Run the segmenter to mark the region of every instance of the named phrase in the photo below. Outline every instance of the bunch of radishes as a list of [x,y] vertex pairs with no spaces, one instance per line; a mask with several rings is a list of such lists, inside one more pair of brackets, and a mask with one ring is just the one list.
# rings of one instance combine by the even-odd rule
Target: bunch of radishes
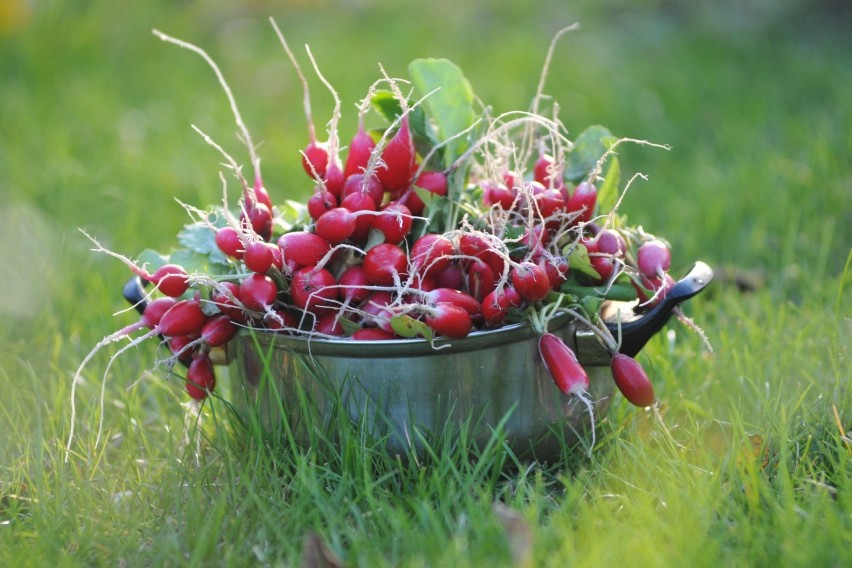
[[[158,33],[159,37],[202,55],[215,71],[229,99],[242,138],[248,149],[255,179],[247,180],[236,160],[196,128],[224,157],[240,187],[240,199],[206,211],[186,207],[195,219],[178,235],[182,247],[165,256],[146,251],[136,262],[96,245],[96,250],[121,258],[142,281],[151,284],[140,321],[105,338],[82,363],[73,383],[93,354],[106,344],[148,329],[118,353],[151,337],[160,337],[170,350],[169,363],[180,361],[187,365],[186,389],[192,399],[203,400],[216,386],[211,350],[226,345],[243,328],[303,336],[313,341],[336,340],[360,341],[462,339],[473,332],[527,321],[541,334],[540,355],[560,390],[587,400],[588,378],[572,351],[558,337],[547,332],[547,319],[566,311],[594,330],[613,353],[612,370],[616,384],[631,402],[645,407],[655,401],[649,378],[635,360],[618,352],[618,342],[601,320],[600,309],[607,300],[634,301],[634,311],[654,306],[671,286],[669,246],[639,228],[629,227],[615,209],[621,196],[615,139],[602,127],[592,127],[571,141],[560,123],[537,112],[542,93],[537,93],[532,112],[493,116],[475,100],[460,70],[447,60],[416,60],[410,68],[414,90],[404,95],[401,88],[409,83],[382,76],[359,105],[358,128],[343,147],[338,127],[340,113],[338,95],[326,142],[318,141],[311,117],[307,83],[282,35],[278,34],[305,87],[305,105],[310,137],[300,156],[313,191],[303,204],[288,200],[276,205],[260,176],[260,162],[227,84],[213,61],[199,48]],[[372,111],[379,125],[366,128]]]

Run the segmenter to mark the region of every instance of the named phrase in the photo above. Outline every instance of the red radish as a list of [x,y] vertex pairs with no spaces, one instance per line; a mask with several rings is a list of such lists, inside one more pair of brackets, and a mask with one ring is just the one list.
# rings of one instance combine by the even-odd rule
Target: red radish
[[485,204],[490,206],[499,205],[503,210],[508,211],[512,209],[515,203],[517,194],[515,190],[511,189],[507,185],[499,184],[485,184],[483,187],[483,200]]
[[471,317],[481,315],[482,308],[481,303],[472,296],[462,291],[450,288],[437,288],[425,293],[423,296],[426,302],[433,304],[450,304],[463,308]]
[[597,190],[595,186],[587,182],[583,182],[578,184],[567,203],[567,208],[569,212],[578,214],[575,223],[585,223],[590,221],[594,215],[597,199]]
[[361,302],[369,296],[371,292],[367,287],[371,284],[366,275],[362,264],[357,264],[349,267],[338,277],[339,295],[340,298],[350,304],[356,304]]
[[188,300],[183,300],[176,303],[163,313],[155,330],[164,335],[169,337],[199,334],[203,326],[207,319],[201,308],[201,302],[196,298]]
[[537,207],[538,215],[543,219],[548,219],[558,213],[566,210],[566,203],[561,193],[555,189],[548,189],[535,196],[535,202]]
[[491,246],[487,240],[481,235],[473,233],[464,233],[460,235],[458,247],[460,254],[472,257],[479,257],[485,252],[490,250]]
[[247,202],[251,203],[256,201],[265,205],[272,211],[273,205],[268,192],[264,186],[260,178],[256,178],[251,196],[246,194],[249,193],[244,191],[244,196]]
[[345,177],[337,161],[331,161],[328,165],[325,173],[323,177],[323,185],[328,192],[338,197],[342,192],[345,181]]
[[561,185],[562,172],[560,166],[555,163],[553,156],[546,154],[542,154],[536,161],[533,168],[533,175],[534,179],[546,187],[559,188]]
[[385,242],[394,244],[398,243],[407,236],[411,229],[413,222],[411,210],[403,204],[398,202],[390,202],[384,207],[380,213],[373,218],[371,228],[379,231],[383,233],[385,237]]
[[536,302],[545,298],[551,290],[551,284],[545,269],[539,265],[529,261],[525,261],[514,267],[511,272],[512,283],[521,298],[529,302]]
[[314,331],[327,335],[336,336],[343,336],[345,331],[339,320],[339,314],[335,312],[331,312],[320,315],[317,319]]
[[268,243],[261,241],[253,241],[246,246],[243,260],[247,268],[253,272],[263,274],[270,270],[274,262],[273,252]]
[[423,277],[431,271],[435,274],[447,265],[451,260],[454,249],[453,243],[446,237],[442,235],[433,233],[427,233],[418,239],[412,246],[410,252],[412,267]]
[[564,393],[582,397],[588,390],[590,383],[587,373],[579,362],[574,351],[569,348],[559,336],[549,333],[543,333],[539,340],[539,349],[540,355],[556,385]]
[[351,339],[362,341],[370,341],[393,340],[399,339],[399,337],[393,333],[384,330],[380,328],[363,328],[356,331],[351,335]]
[[169,296],[164,298],[158,298],[151,301],[146,305],[139,323],[143,326],[152,330],[157,327],[163,315],[178,302]]
[[381,152],[381,162],[376,169],[376,174],[386,191],[392,192],[406,188],[411,182],[415,161],[415,149],[409,126],[408,115],[404,115],[400,120],[399,129],[383,148]]
[[252,231],[264,240],[268,240],[271,235],[272,225],[273,219],[271,210],[264,203],[255,203],[246,207],[246,210],[240,215],[244,226],[250,227]]
[[520,188],[523,181],[523,176],[519,172],[513,171],[507,171],[503,173],[503,184],[508,188],[516,192],[517,189]]
[[228,256],[237,259],[242,259],[244,252],[244,248],[238,231],[231,226],[226,226],[217,230],[215,234],[215,241],[219,249]]
[[157,269],[154,273],[145,279],[155,284],[160,292],[168,296],[176,298],[180,296],[186,292],[188,288],[188,276],[186,271],[183,267],[173,264],[166,264]]
[[567,258],[549,255],[542,255],[536,263],[544,269],[550,284],[551,289],[555,291],[559,289],[563,283],[567,280],[567,276],[569,272],[569,266]]
[[406,190],[399,200],[405,203],[415,216],[422,215],[425,205],[421,198],[416,193],[414,186],[421,188],[437,196],[446,196],[448,192],[448,182],[446,176],[443,172],[433,171],[425,171],[415,180],[412,187]]
[[202,400],[207,397],[209,393],[215,389],[215,375],[213,365],[207,353],[203,352],[198,352],[193,357],[187,373],[186,390],[190,397],[196,400]]
[[323,257],[331,251],[331,245],[327,240],[316,234],[305,231],[296,231],[294,232],[286,233],[278,239],[278,245],[282,252],[284,262],[290,264],[291,261],[299,267],[310,266],[315,266]]
[[303,168],[308,175],[312,177],[318,176],[321,180],[325,176],[329,160],[329,154],[327,145],[313,139],[306,147],[303,152],[302,159]]
[[408,258],[403,250],[394,244],[382,243],[371,248],[366,254],[363,260],[364,274],[371,283],[382,286],[392,286],[398,280],[402,280],[408,264]]
[[393,301],[393,295],[389,292],[381,290],[372,293],[359,307],[365,316],[362,324],[376,326],[392,331],[389,320],[392,315],[387,308]]
[[630,356],[620,353],[614,353],[610,365],[613,378],[618,389],[630,403],[640,407],[647,407],[653,405],[655,401],[655,396],[651,382],[640,363]]
[[467,289],[471,296],[480,301],[488,294],[492,292],[496,288],[497,282],[494,272],[488,264],[480,259],[474,259],[468,262],[468,267],[466,273],[466,281]]
[[168,339],[168,346],[172,354],[177,357],[177,359],[183,363],[187,363],[191,362],[193,353],[198,349],[197,337],[193,336],[177,336]]
[[593,404],[588,393],[590,383],[588,375],[580,363],[575,353],[559,336],[546,332],[539,338],[539,354],[556,386],[564,393],[575,397],[585,405],[589,414],[592,439],[589,451],[595,446],[595,420]]
[[291,330],[298,329],[300,324],[299,317],[290,311],[280,310],[274,310],[265,314],[264,319],[267,328],[274,331],[286,329]]
[[498,288],[486,296],[482,301],[482,313],[486,323],[489,325],[494,326],[501,324],[506,318],[511,310],[518,307],[522,304],[522,299],[513,286],[509,285],[502,288]]
[[317,314],[323,310],[333,306],[326,300],[336,300],[338,294],[334,277],[328,270],[311,267],[304,267],[293,274],[290,286],[290,292],[294,304],[301,309]]
[[240,307],[236,302],[240,302],[240,285],[233,282],[221,282],[220,288],[214,289],[211,295],[211,302],[218,307],[220,311],[231,319],[242,324],[246,321],[245,315]]
[[[367,193],[356,192],[344,197],[340,205],[355,213],[360,213],[363,211],[376,211],[377,207],[376,203],[372,197]],[[368,235],[373,219],[374,215],[366,214],[362,214],[357,217],[355,230],[351,236],[351,239],[356,242],[363,242]]]
[[203,343],[211,347],[218,347],[223,345],[230,341],[238,331],[238,328],[227,315],[220,315],[207,320],[201,330],[201,338]]
[[637,251],[637,266],[641,274],[648,278],[654,278],[669,270],[671,262],[671,255],[668,246],[663,242],[657,239],[644,242]]
[[360,116],[358,130],[350,143],[344,169],[344,175],[347,179],[352,175],[358,173],[363,173],[369,162],[372,152],[376,145],[375,141],[372,138],[366,131],[363,124],[363,118]]
[[437,334],[445,336],[451,339],[461,339],[467,336],[470,332],[472,328],[472,320],[470,315],[463,307],[450,303],[440,302],[426,312],[425,318],[425,323]]
[[440,288],[449,288],[459,290],[463,288],[465,284],[465,274],[460,263],[456,261],[452,261],[435,274],[436,285]]
[[353,213],[344,207],[337,207],[324,213],[316,220],[315,233],[333,244],[340,243],[346,240],[355,232],[357,219]]
[[624,255],[626,250],[626,244],[624,239],[621,234],[614,230],[610,229],[601,229],[595,237],[596,247],[597,252],[620,257]]
[[338,200],[336,196],[323,188],[318,191],[314,192],[307,202],[307,206],[308,212],[312,219],[316,220],[324,213],[338,206]]
[[357,173],[346,178],[341,194],[341,198],[344,199],[348,196],[354,193],[365,193],[369,195],[376,206],[382,203],[384,196],[384,188],[377,178],[373,174],[365,179],[365,174]]
[[240,301],[250,310],[264,312],[270,308],[275,301],[278,291],[275,282],[269,277],[263,274],[255,273],[243,279],[240,285]]
[[668,292],[676,283],[672,277],[667,273],[660,276],[648,278],[640,274],[639,283],[635,281],[631,281],[640,303],[639,306],[643,308],[648,308],[656,306],[661,300],[665,298]]

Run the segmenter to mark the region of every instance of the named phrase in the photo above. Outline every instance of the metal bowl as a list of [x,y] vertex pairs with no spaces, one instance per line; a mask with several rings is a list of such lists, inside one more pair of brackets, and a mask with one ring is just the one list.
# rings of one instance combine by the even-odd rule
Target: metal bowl
[[[540,360],[537,336],[528,324],[515,324],[493,330],[473,332],[463,340],[438,339],[432,345],[425,339],[370,341],[314,339],[256,330],[244,331],[228,344],[229,369],[235,389],[233,402],[245,411],[257,412],[265,429],[284,429],[299,446],[308,447],[319,438],[335,438],[333,420],[342,418],[358,425],[359,432],[400,456],[423,455],[426,447],[444,436],[464,431],[469,441],[482,448],[498,433],[516,455],[547,461],[557,459],[563,449],[572,446],[592,427],[588,408],[575,398],[561,393]],[[633,315],[629,305],[619,305],[620,322],[608,322],[611,331],[621,334],[621,352],[633,356],[662,328],[676,306],[700,292],[713,279],[712,269],[698,261],[657,306],[643,314]],[[606,415],[615,389],[609,370],[611,355],[592,332],[567,315],[550,321],[550,331],[561,337],[574,350],[588,374],[596,423]],[[124,296],[139,307],[142,284],[134,280],[125,285]]]
[[[575,445],[592,424],[587,407],[578,400],[559,391],[538,356],[538,337],[528,324],[516,324],[493,330],[475,332],[461,340],[437,339],[433,345],[422,339],[367,341],[313,339],[258,331],[245,333],[229,344],[230,370],[243,394],[237,398],[258,410],[267,429],[285,425],[298,444],[308,447],[320,429],[325,437],[334,430],[328,420],[342,414],[393,454],[423,456],[424,448],[448,433],[464,430],[471,442],[482,448],[498,432],[516,455],[545,460],[556,459],[564,448]],[[675,306],[702,290],[712,278],[712,270],[698,262],[690,273],[675,285],[663,302],[642,316],[633,316],[628,306],[621,306],[622,322],[608,322],[612,332],[621,327],[622,351],[634,356],[668,319]],[[611,356],[594,334],[568,315],[551,321],[550,330],[572,347],[588,373],[596,422],[605,416],[615,391],[609,368]]]

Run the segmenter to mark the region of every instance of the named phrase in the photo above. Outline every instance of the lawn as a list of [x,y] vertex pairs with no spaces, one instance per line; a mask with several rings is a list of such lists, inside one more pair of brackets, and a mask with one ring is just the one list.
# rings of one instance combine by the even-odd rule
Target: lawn
[[[727,565],[852,566],[852,127],[852,11],[840,2],[721,2],[701,9],[686,1],[538,2],[433,2],[388,9],[378,2],[195,2],[57,2],[6,0],[0,19],[0,393],[0,565],[329,565],[325,553],[350,566]],[[226,99],[209,68],[195,55],[155,39],[152,27],[202,46],[218,61],[260,146],[266,183],[275,200],[303,199],[311,192],[297,155],[307,140],[299,84],[267,20],[274,17],[294,47],[307,43],[345,103],[342,130],[354,131],[354,104],[378,76],[378,62],[396,76],[417,56],[447,57],[461,66],[478,96],[499,111],[528,107],[550,39],[558,29],[578,21],[582,25],[559,43],[545,91],[557,100],[569,134],[600,123],[616,134],[670,145],[671,151],[633,146],[620,152],[625,172],[649,176],[630,191],[622,209],[629,219],[671,241],[676,275],[703,259],[718,273],[710,289],[685,305],[714,345],[710,354],[696,335],[673,321],[639,356],[651,373],[660,403],[656,411],[636,409],[618,396],[599,429],[594,452],[571,451],[552,464],[518,462],[499,444],[473,453],[448,445],[427,461],[400,463],[379,448],[363,446],[356,430],[341,425],[339,448],[320,443],[307,452],[264,437],[220,399],[206,405],[200,425],[189,419],[181,383],[160,370],[147,375],[157,354],[152,344],[127,353],[110,368],[103,413],[98,402],[110,348],[92,359],[77,393],[75,454],[66,462],[72,374],[92,347],[106,334],[132,322],[119,292],[129,273],[117,260],[91,252],[81,227],[112,249],[134,256],[146,248],[168,250],[187,217],[176,199],[203,207],[220,199],[220,158],[189,126],[194,123],[237,155],[241,150]],[[314,116],[328,117],[333,101],[316,83]],[[223,376],[220,389],[227,398],[232,384]]]

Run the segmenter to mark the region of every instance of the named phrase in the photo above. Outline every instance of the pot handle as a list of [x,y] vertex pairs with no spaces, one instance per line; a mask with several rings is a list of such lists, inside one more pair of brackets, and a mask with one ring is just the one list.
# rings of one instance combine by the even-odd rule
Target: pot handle
[[[678,305],[701,292],[713,280],[713,271],[705,262],[697,261],[688,274],[676,283],[662,300],[652,309],[637,319],[621,323],[621,343],[620,352],[632,357],[639,353],[644,346],[666,323]],[[608,322],[607,326],[614,336],[618,333],[619,326]]]

